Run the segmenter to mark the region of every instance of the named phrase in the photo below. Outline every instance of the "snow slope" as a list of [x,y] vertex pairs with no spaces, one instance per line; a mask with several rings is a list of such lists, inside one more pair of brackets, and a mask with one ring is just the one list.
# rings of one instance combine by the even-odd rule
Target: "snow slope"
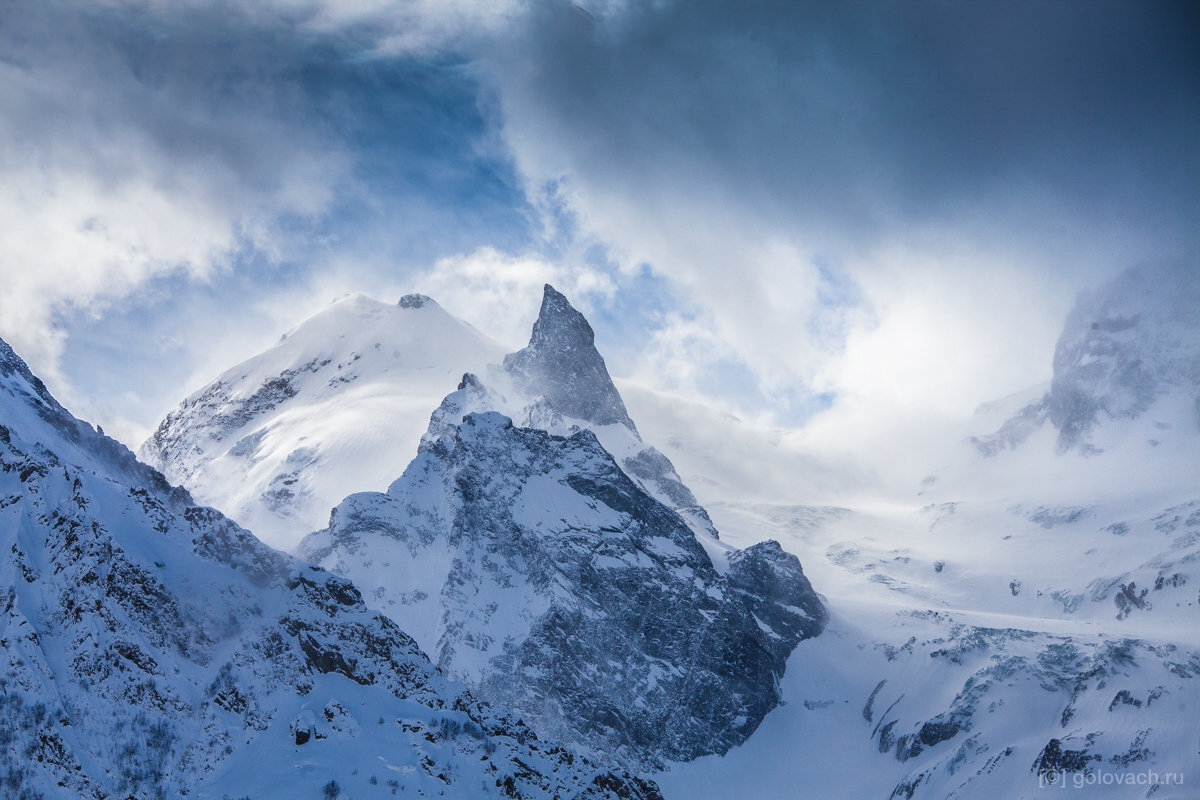
[[[811,484],[750,501],[721,491],[737,482],[718,471],[725,464],[684,440],[670,453],[730,544],[742,546],[769,537],[800,557],[831,608],[831,622],[822,638],[800,644],[787,666],[782,705],[744,746],[724,757],[677,765],[659,779],[666,796],[792,798],[800,787],[813,796],[931,798],[1034,798],[1053,788],[1092,798],[1191,798],[1200,784],[1200,595],[1200,422],[1196,418],[1199,296],[1194,269],[1138,269],[1080,299],[1057,347],[1054,382],[1043,398],[986,409],[972,438],[966,437],[956,460],[914,480],[912,496],[837,506]],[[997,431],[996,410],[1015,405],[1018,409]],[[643,419],[642,430],[659,435],[646,420],[670,419],[669,409]],[[1055,408],[1085,409],[1082,414],[1058,414]],[[761,450],[769,471],[774,452]]]
[[248,798],[391,797],[657,798],[656,787],[627,774],[605,771],[536,738],[528,728],[476,702],[463,686],[445,678],[395,623],[367,609],[353,584],[272,550],[209,507],[204,509],[117,443],[70,416],[4,342],[0,342],[0,570],[5,588],[0,602],[0,790],[5,798]]
[[412,458],[431,411],[465,371],[478,371],[501,357],[500,347],[423,295],[407,295],[393,306],[358,295],[349,295],[297,326],[267,351],[227,371],[172,410],[139,451],[139,456],[204,502],[221,509],[273,546],[291,550],[304,535],[327,524],[329,509],[350,492],[385,488]]

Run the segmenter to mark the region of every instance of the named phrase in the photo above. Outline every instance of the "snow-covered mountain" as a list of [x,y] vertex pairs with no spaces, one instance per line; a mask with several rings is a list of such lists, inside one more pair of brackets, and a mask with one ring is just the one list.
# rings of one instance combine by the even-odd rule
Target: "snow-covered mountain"
[[334,510],[329,527],[302,542],[301,555],[361,584],[370,603],[406,624],[446,672],[469,683],[483,697],[515,710],[536,729],[598,757],[616,757],[635,767],[723,752],[745,740],[775,705],[787,657],[798,642],[820,633],[827,615],[795,558],[770,541],[737,551],[719,543],[709,520],[666,458],[642,442],[594,344],[591,327],[561,294],[548,285],[529,346],[487,373],[491,387],[469,373],[433,414],[417,458],[386,493],[353,494]]
[[537,738],[527,727],[477,703],[463,686],[444,677],[394,622],[367,609],[355,585],[272,550],[214,510],[200,506],[120,445],[75,419],[60,406],[5,343],[0,342],[0,565],[5,589],[0,602],[0,783],[4,798],[244,798],[393,797],[658,798],[656,787],[626,773],[606,771]]
[[[673,661],[647,659],[645,645],[679,633],[652,612],[648,627],[620,615],[621,602],[684,604],[686,621],[746,584],[734,572],[738,547],[788,574],[794,552],[830,610],[823,635],[798,642],[777,685],[780,703],[739,746],[667,766],[656,778],[668,799],[797,796],[936,798],[1041,798],[1052,785],[1102,798],[1190,798],[1200,781],[1200,746],[1194,723],[1200,704],[1200,469],[1200,419],[1197,414],[1198,270],[1181,266],[1138,269],[1080,298],[1059,339],[1051,384],[989,405],[954,458],[914,475],[906,497],[845,490],[870,474],[871,461],[851,462],[807,447],[804,432],[767,431],[693,404],[609,380],[586,321],[548,289],[539,326],[526,352],[464,378],[429,420],[417,458],[385,494],[359,494],[341,503],[328,528],[306,541],[304,551],[357,577],[368,603],[387,610],[444,664],[472,682],[523,665],[519,680],[489,684],[520,703],[559,702],[558,685],[599,735],[571,733],[593,750],[622,746],[610,731],[639,731],[582,689],[603,688],[616,704],[630,702],[620,679],[651,696]],[[652,516],[675,510],[705,551],[717,576],[697,569],[704,597],[676,582],[680,567],[704,563],[684,544],[681,556],[635,534],[635,512]],[[760,615],[750,595],[742,606],[778,635],[784,623]],[[662,541],[687,542],[677,527]],[[611,641],[612,662],[596,661]]]
[[[743,546],[770,537],[798,555],[831,608],[830,624],[821,638],[800,644],[789,662],[780,710],[768,717],[754,738],[729,755],[676,766],[660,780],[666,797],[722,797],[734,792],[785,799],[801,784],[818,796],[925,798],[1034,798],[1053,788],[1112,798],[1189,798],[1200,783],[1200,745],[1194,723],[1200,706],[1200,429],[1196,421],[1197,272],[1180,268],[1138,269],[1082,297],[1063,328],[1050,389],[1021,406],[997,439],[965,441],[959,458],[921,479],[911,498],[882,498],[849,506],[829,505],[811,485],[748,502],[723,490],[732,482],[703,471],[722,466],[683,440],[669,451],[730,544]],[[1053,408],[1092,409],[1081,415],[1058,415]],[[762,449],[768,471],[777,455]]]
[[182,402],[139,449],[140,458],[162,471],[171,482],[187,486],[196,498],[232,516],[269,544],[291,550],[305,534],[327,525],[329,509],[351,492],[385,488],[413,457],[430,412],[465,371],[478,371],[501,357],[502,348],[422,295],[408,295],[389,305],[357,294],[341,299],[287,333],[273,348],[227,371]]
[[[1168,263],[1131,268],[1109,284],[1081,295],[1069,316],[1054,353],[1054,378],[1044,397],[1021,408],[996,433],[975,439],[978,447],[986,455],[1017,446],[1048,421],[1057,431],[1059,450],[1078,448],[1085,453],[1099,453],[1103,448],[1092,441],[1092,433],[1106,421],[1136,421],[1154,410],[1158,426],[1181,426],[1188,431],[1200,427],[1200,270],[1187,263]],[[1110,432],[1123,430],[1118,426],[1108,426]]]
[[[431,412],[466,372],[487,376],[488,383],[504,390],[504,409],[519,423],[567,434],[571,425],[590,427],[636,482],[682,515],[695,530],[716,538],[716,530],[668,460],[639,436],[594,344],[591,326],[561,295],[548,286],[539,319],[556,320],[544,333],[538,327],[530,346],[499,367],[503,349],[423,295],[408,295],[392,306],[356,294],[347,297],[294,328],[273,348],[229,370],[185,400],[165,418],[139,451],[140,457],[197,497],[240,521],[268,543],[291,551],[304,535],[327,525],[329,509],[353,492],[385,489],[413,457]],[[547,372],[540,353],[574,353],[582,359]]]

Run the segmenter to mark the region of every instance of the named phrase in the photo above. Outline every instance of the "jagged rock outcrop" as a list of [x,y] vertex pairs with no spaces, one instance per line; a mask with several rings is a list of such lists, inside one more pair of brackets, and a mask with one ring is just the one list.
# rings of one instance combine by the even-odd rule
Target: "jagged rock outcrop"
[[308,538],[302,546],[304,555],[360,582],[369,596],[395,619],[423,618],[434,622],[416,634],[442,669],[477,688],[482,697],[512,708],[538,730],[592,753],[618,754],[628,765],[652,764],[724,752],[747,738],[779,700],[779,683],[788,655],[799,641],[819,633],[827,616],[796,560],[771,541],[730,555],[728,573],[721,575],[687,523],[632,482],[588,429],[563,438],[537,429],[518,427],[498,412],[469,413],[454,427],[437,418],[419,456],[385,494],[354,494],[334,510],[329,528]]
[[619,423],[636,433],[636,428],[607,370],[604,360],[594,345],[594,333],[586,318],[571,305],[565,296],[546,283],[540,311],[527,347],[504,357],[503,367],[514,379],[518,388],[527,395],[543,397],[560,414],[600,426]]

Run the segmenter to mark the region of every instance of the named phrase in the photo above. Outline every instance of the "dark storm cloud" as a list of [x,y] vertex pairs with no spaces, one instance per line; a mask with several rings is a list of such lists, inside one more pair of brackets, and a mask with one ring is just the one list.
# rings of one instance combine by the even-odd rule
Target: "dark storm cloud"
[[678,373],[680,391],[706,393],[715,384],[767,408],[806,408],[830,396],[835,410],[854,397],[865,415],[886,418],[886,403],[968,414],[975,404],[1047,378],[1054,341],[1074,294],[1141,260],[1196,255],[1200,244],[1200,47],[1196,11],[1186,3],[1088,2],[718,2],[711,0],[644,3],[583,1],[530,4],[512,27],[485,40],[479,51],[503,111],[505,135],[529,187],[562,199],[577,215],[579,231],[601,243],[627,271],[644,263],[670,287],[681,313],[668,313],[635,372],[651,383]]
[[[67,162],[115,184],[130,177],[129,161],[151,161],[156,180],[167,185],[194,170],[203,171],[209,191],[261,199],[267,212],[340,210],[343,221],[351,216],[345,203],[409,200],[418,212],[441,206],[472,218],[487,204],[509,227],[519,220],[520,195],[507,186],[513,178],[476,103],[476,82],[460,56],[450,53],[416,57],[400,53],[385,58],[372,55],[387,30],[362,19],[328,31],[309,27],[320,5],[205,3],[118,3],[93,6],[48,2],[14,3],[3,36],[5,60],[32,76],[52,75],[55,82],[18,97],[9,109],[8,141],[21,140],[52,168]],[[344,191],[309,209],[293,197],[295,210],[279,200],[294,173],[328,157],[340,159],[321,185],[308,187],[313,194]]]
[[531,116],[565,146],[556,166],[604,187],[637,180],[653,195],[656,182],[735,195],[757,214],[871,233],[877,226],[921,221],[961,204],[1021,191],[1047,192],[1101,223],[1117,221],[1192,242],[1200,171],[1200,46],[1196,7],[1187,3],[1037,2],[970,3],[908,2],[866,3],[678,2],[625,6],[584,16],[565,4],[539,4],[518,44],[504,51],[512,64],[511,117]]

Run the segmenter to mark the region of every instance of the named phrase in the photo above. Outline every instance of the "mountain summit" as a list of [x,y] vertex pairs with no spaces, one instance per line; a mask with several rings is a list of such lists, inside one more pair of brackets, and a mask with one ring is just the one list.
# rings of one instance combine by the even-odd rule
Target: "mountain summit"
[[500,358],[503,349],[423,295],[408,294],[392,305],[356,293],[340,299],[285,334],[275,346],[221,374],[171,411],[141,448],[140,455],[174,482],[186,485],[199,500],[235,517],[269,544],[290,550],[306,533],[326,525],[330,508],[352,491],[384,488],[413,456],[430,410],[464,371],[478,370]]
[[[643,442],[597,348],[589,321],[555,288],[547,286],[528,347],[501,359],[492,345],[425,296],[409,295],[394,307],[361,297],[347,298],[299,326],[272,349],[230,370],[169,415],[142,451],[208,500],[254,521],[270,521],[279,542],[329,524],[298,543],[299,555],[359,584],[367,603],[400,623],[450,676],[459,678],[496,706],[513,709],[538,732],[581,753],[639,768],[726,751],[744,741],[780,701],[779,684],[788,656],[799,642],[822,631],[827,614],[796,558],[769,541],[739,551],[721,542],[708,515],[662,453]],[[425,435],[413,430],[419,407]],[[476,363],[451,374],[451,364]],[[421,398],[436,386],[437,398]]]
[[530,341],[526,348],[504,357],[503,367],[526,394],[543,396],[554,409],[565,416],[584,420],[596,425],[619,423],[636,432],[635,427],[609,374],[603,358],[595,347],[593,330],[584,316],[574,308],[563,294],[546,283],[538,320],[534,324]]
[[985,457],[1019,445],[1047,422],[1057,431],[1057,447],[1060,452],[1075,450],[1087,456],[1103,452],[1107,430],[1152,417],[1153,427],[1148,434],[1156,444],[1163,435],[1152,430],[1172,430],[1193,435],[1200,429],[1200,270],[1187,263],[1167,263],[1130,268],[1108,284],[1079,295],[1056,344],[1050,390],[1039,400],[1021,409],[994,434],[973,440]]
[[487,701],[513,709],[539,733],[597,758],[619,758],[627,767],[643,768],[725,751],[745,740],[779,701],[779,681],[793,647],[822,630],[827,614],[796,559],[771,541],[729,554],[722,574],[685,521],[633,483],[589,429],[564,438],[533,428],[515,427],[508,417],[494,411],[468,414],[428,445],[386,493],[353,494],[333,511],[329,528],[306,539],[300,547],[304,556],[360,583],[377,607],[397,620],[406,620],[443,670],[471,686]]

